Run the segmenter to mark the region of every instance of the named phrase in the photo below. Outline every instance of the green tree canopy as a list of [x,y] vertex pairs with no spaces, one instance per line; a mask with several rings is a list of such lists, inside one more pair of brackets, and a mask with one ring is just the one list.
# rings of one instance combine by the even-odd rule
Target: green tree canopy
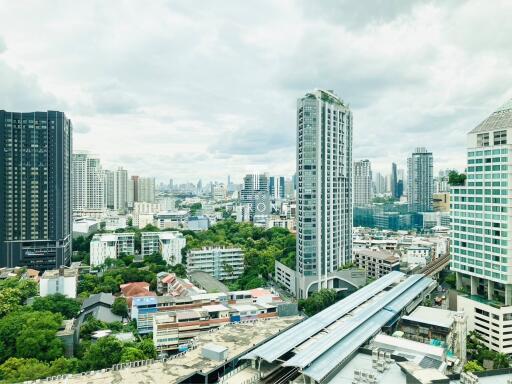
[[3,382],[14,383],[39,379],[50,375],[50,370],[48,365],[35,359],[28,359],[12,357],[5,362],[0,367],[0,378]]
[[90,346],[85,352],[81,361],[82,369],[89,370],[95,370],[112,367],[111,366],[120,362],[122,353],[123,346],[120,341],[113,337],[105,337],[99,339],[97,342],[90,344]]
[[306,299],[301,299],[299,302],[299,308],[303,310],[309,317],[321,311],[331,305],[335,303],[337,299],[336,291],[332,289],[321,289],[321,290],[312,294]]
[[112,312],[115,314],[124,318],[128,317],[128,305],[126,299],[123,297],[117,297],[114,301],[112,308]]
[[76,317],[79,313],[81,308],[81,304],[76,300],[57,293],[58,294],[51,295],[44,297],[39,297],[35,298],[32,306],[34,310],[41,311],[49,311],[55,313],[59,313],[66,319],[71,319]]
[[481,372],[485,370],[478,362],[479,361],[471,360],[466,363],[463,368],[464,372]]

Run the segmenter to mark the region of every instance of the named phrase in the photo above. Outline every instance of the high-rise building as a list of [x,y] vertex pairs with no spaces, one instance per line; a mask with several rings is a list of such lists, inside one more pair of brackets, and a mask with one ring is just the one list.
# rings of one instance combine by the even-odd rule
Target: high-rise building
[[390,187],[391,196],[398,199],[402,195],[398,195],[398,178],[397,165],[393,162],[392,164],[390,184],[391,189]]
[[137,187],[136,200],[134,201],[153,203],[155,200],[155,178],[151,177],[142,177],[138,179]]
[[91,154],[86,151],[74,151],[73,156],[72,191],[73,211],[77,212],[84,211],[101,211],[106,208],[105,195],[105,187],[104,174],[99,157]]
[[386,192],[386,187],[385,178],[380,172],[376,172],[375,175],[374,181],[375,191],[376,194],[382,194]]
[[257,200],[260,201],[265,200],[266,195],[268,198],[269,186],[268,181],[268,177],[264,174],[249,174],[244,177],[244,181],[243,188],[240,193],[240,200],[242,205],[250,205],[251,219],[252,219],[255,213],[256,209]]
[[371,164],[369,160],[363,160],[354,162],[354,188],[353,186],[354,194],[354,207],[361,207],[366,206],[371,203],[372,197],[372,177]]
[[464,185],[451,186],[451,270],[456,272],[457,289],[468,292],[457,297],[457,307],[468,315],[468,331],[476,331],[485,345],[492,350],[508,354],[512,354],[512,266],[511,231],[512,226],[510,181],[512,177],[512,99],[499,108],[468,134],[467,163],[467,178]]
[[416,149],[415,151],[407,161],[408,165],[408,208],[410,212],[431,212],[433,209],[433,194],[434,190],[433,173],[433,156],[431,152],[428,152],[426,148],[421,147]]
[[21,113],[0,110],[0,144],[3,152],[0,158],[0,267],[26,266],[40,270],[52,269],[69,264],[71,255],[72,223],[71,171],[72,165],[72,124],[63,112],[54,111]]
[[274,199],[284,199],[285,197],[285,180],[284,176],[270,176],[269,179],[269,193],[271,198]]
[[114,189],[115,179],[115,172],[108,170],[104,170],[104,176],[103,174],[104,182],[104,191],[105,203],[106,207],[110,209],[114,209],[115,194],[114,193],[115,187]]
[[114,209],[118,211],[123,211],[127,208],[128,198],[128,174],[127,170],[126,170],[121,167],[114,171]]
[[352,115],[348,106],[332,91],[316,90],[299,99],[297,105],[297,150],[296,154],[297,168],[297,259],[296,263],[297,283],[297,297],[302,298],[322,288],[338,288],[343,280],[336,278],[336,273],[340,267],[352,260]]

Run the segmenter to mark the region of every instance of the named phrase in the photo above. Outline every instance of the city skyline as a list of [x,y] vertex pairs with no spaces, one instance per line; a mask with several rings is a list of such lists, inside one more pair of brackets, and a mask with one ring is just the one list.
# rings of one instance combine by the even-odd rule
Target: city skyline
[[[432,150],[437,163],[449,168],[464,169],[464,133],[512,96],[507,86],[512,78],[512,57],[506,41],[508,23],[499,23],[511,9],[511,3],[496,2],[492,9],[483,1],[459,4],[442,2],[394,3],[385,10],[372,6],[372,12],[366,12],[367,5],[346,5],[270,2],[259,11],[246,12],[246,5],[229,3],[207,11],[182,3],[153,2],[140,8],[88,3],[59,4],[56,15],[43,4],[32,6],[23,29],[14,27],[17,19],[9,16],[23,10],[23,2],[7,2],[0,10],[4,27],[0,32],[0,76],[9,80],[2,89],[0,101],[6,110],[24,111],[53,109],[65,111],[75,124],[75,149],[98,153],[106,170],[122,166],[137,174],[158,177],[158,182],[172,177],[179,182],[206,176],[220,181],[228,174],[240,181],[245,174],[268,171],[274,174],[292,175],[294,169],[295,103],[298,96],[316,88],[333,89],[349,102],[354,114],[354,160],[369,158],[375,172],[387,171],[392,161],[403,169],[407,156],[420,142]],[[483,26],[477,36],[473,27],[476,17]],[[26,39],[36,26],[39,40]],[[140,24],[140,28],[128,29],[124,25]],[[345,17],[332,17],[339,10]],[[279,37],[274,33],[276,26],[280,28]]]

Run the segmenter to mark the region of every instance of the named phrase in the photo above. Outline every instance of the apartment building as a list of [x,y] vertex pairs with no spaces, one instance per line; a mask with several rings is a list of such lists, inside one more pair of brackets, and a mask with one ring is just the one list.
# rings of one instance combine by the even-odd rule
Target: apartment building
[[135,253],[134,244],[134,233],[113,233],[111,234],[95,234],[90,243],[90,265],[95,266],[103,264],[106,259],[110,258],[114,259],[117,258],[123,254],[132,255]]
[[354,249],[354,263],[357,267],[365,269],[368,277],[375,279],[381,278],[392,271],[398,271],[400,268],[400,259],[389,252],[384,250],[360,249]]
[[154,253],[160,253],[165,261],[166,260],[168,264],[175,265],[182,262],[182,256],[181,252],[186,244],[186,239],[180,232],[174,231],[166,231],[162,232],[141,232],[141,255],[144,256],[152,255]]
[[203,248],[189,251],[187,255],[187,272],[189,273],[193,271],[202,271],[210,274],[219,280],[232,280],[241,276],[244,270],[244,254],[241,248],[215,247],[205,247]]

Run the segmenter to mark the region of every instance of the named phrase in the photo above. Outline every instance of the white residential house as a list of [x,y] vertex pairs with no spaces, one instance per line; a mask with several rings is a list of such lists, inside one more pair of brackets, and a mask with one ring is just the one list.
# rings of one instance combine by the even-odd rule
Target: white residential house
[[77,298],[77,292],[78,270],[62,267],[56,270],[46,270],[43,274],[39,282],[40,296],[43,297],[55,294],[61,294],[70,298]]

